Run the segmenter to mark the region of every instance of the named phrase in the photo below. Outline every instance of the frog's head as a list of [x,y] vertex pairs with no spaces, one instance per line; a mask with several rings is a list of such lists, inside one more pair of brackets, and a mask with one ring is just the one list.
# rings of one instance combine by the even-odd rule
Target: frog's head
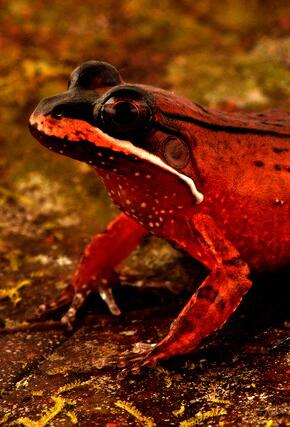
[[72,72],[67,91],[52,97],[43,99],[30,117],[30,130],[34,137],[51,150],[85,162],[108,174],[115,174],[130,180],[134,178],[142,188],[142,178],[147,183],[143,190],[148,191],[150,180],[152,190],[159,189],[158,195],[165,191],[182,193],[189,204],[199,204],[204,198],[197,189],[194,180],[193,164],[190,143],[178,124],[162,113],[162,106],[175,104],[175,97],[172,93],[148,86],[125,84],[117,70],[111,65],[105,62],[87,61]]

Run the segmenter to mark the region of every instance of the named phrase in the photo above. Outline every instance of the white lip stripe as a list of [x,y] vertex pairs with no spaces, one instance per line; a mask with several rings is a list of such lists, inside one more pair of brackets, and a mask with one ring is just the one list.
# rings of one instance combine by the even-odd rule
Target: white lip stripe
[[141,148],[134,146],[131,142],[123,140],[114,140],[118,141],[118,145],[115,142],[114,147],[115,152],[116,150],[116,144],[117,146],[117,151],[124,151],[122,150],[118,150],[119,146],[125,149],[131,153],[134,154],[141,159],[148,161],[148,162],[166,170],[171,173],[181,178],[189,187],[193,195],[196,199],[196,204],[200,204],[204,198],[203,194],[197,190],[196,186],[193,180],[187,176],[177,171],[173,168],[164,162],[157,156]]
[[[81,139],[87,139],[92,142],[97,146],[112,149],[112,151],[117,151],[122,152],[125,154],[131,154],[135,155],[139,158],[159,167],[177,176],[187,184],[196,200],[196,204],[199,204],[203,201],[204,197],[202,193],[198,191],[193,180],[189,177],[179,172],[164,162],[157,156],[141,148],[135,146],[129,141],[116,139],[105,133],[98,128],[96,128],[83,121],[76,119],[66,119],[66,122],[70,120],[71,121],[70,134],[66,137],[72,141],[78,141]],[[47,118],[44,123],[38,121],[37,118],[32,115],[29,122],[34,126],[36,126],[38,130],[43,132],[49,136],[53,136],[63,138],[64,134],[61,120],[59,121],[51,118]],[[86,124],[89,137],[84,132],[80,133],[79,129],[83,128],[84,124]],[[51,126],[45,126],[48,122],[50,122]],[[66,126],[65,132],[67,132],[67,124]]]

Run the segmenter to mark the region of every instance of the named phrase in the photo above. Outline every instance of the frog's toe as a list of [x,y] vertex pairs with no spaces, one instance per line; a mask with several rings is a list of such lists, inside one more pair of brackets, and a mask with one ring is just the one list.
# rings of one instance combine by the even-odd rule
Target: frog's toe
[[39,305],[36,311],[37,316],[39,317],[43,317],[48,314],[54,312],[67,305],[70,304],[73,299],[74,291],[73,287],[69,284],[62,292],[58,297],[58,298],[49,303]]
[[115,299],[113,295],[112,288],[107,286],[101,287],[102,286],[98,287],[98,292],[100,296],[107,306],[111,313],[112,314],[117,316],[121,314],[121,311],[117,304]]
[[66,313],[62,316],[61,321],[61,322],[65,327],[68,330],[72,330],[74,322],[75,322],[76,315],[80,307],[83,305],[91,291],[86,287],[82,287],[84,288],[80,291],[76,292],[73,297],[69,308]]
[[136,343],[133,348],[133,350],[129,353],[119,356],[117,364],[118,368],[125,368],[125,370],[135,373],[138,373],[142,367],[147,366],[153,365],[150,363],[150,356],[152,351],[156,346],[156,344],[140,343]]

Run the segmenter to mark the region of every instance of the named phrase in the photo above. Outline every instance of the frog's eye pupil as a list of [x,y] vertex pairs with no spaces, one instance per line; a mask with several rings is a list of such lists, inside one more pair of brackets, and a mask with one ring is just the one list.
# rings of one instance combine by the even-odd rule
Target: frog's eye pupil
[[151,118],[151,112],[150,108],[146,102],[142,100],[132,98],[126,99],[111,97],[97,111],[97,116],[98,124],[102,129],[115,136],[122,135],[128,136],[134,133],[147,128]]
[[111,114],[112,118],[116,124],[117,123],[123,125],[123,126],[132,124],[133,123],[137,120],[138,120],[139,115],[139,111],[136,105],[135,106],[132,102],[126,101],[120,101],[118,102],[117,102],[111,106],[105,107],[107,113]]

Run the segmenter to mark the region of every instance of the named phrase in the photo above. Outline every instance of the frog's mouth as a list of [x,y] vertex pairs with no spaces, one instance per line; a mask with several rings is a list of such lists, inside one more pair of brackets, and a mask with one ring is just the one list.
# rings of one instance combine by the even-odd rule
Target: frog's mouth
[[[54,151],[87,163],[93,166],[100,168],[114,170],[114,163],[120,164],[121,160],[128,160],[132,164],[141,161],[146,163],[150,170],[158,169],[160,174],[162,170],[165,179],[166,175],[170,182],[173,176],[183,188],[187,188],[187,194],[194,199],[194,204],[199,204],[203,201],[204,195],[198,191],[193,180],[189,177],[181,173],[170,166],[157,156],[135,145],[129,141],[117,139],[105,133],[99,129],[82,120],[66,118],[57,119],[47,115],[36,115],[32,114],[29,121],[30,130],[33,136],[42,144]],[[126,165],[126,169],[124,173],[128,174],[132,173]],[[135,172],[136,177],[138,172]]]

